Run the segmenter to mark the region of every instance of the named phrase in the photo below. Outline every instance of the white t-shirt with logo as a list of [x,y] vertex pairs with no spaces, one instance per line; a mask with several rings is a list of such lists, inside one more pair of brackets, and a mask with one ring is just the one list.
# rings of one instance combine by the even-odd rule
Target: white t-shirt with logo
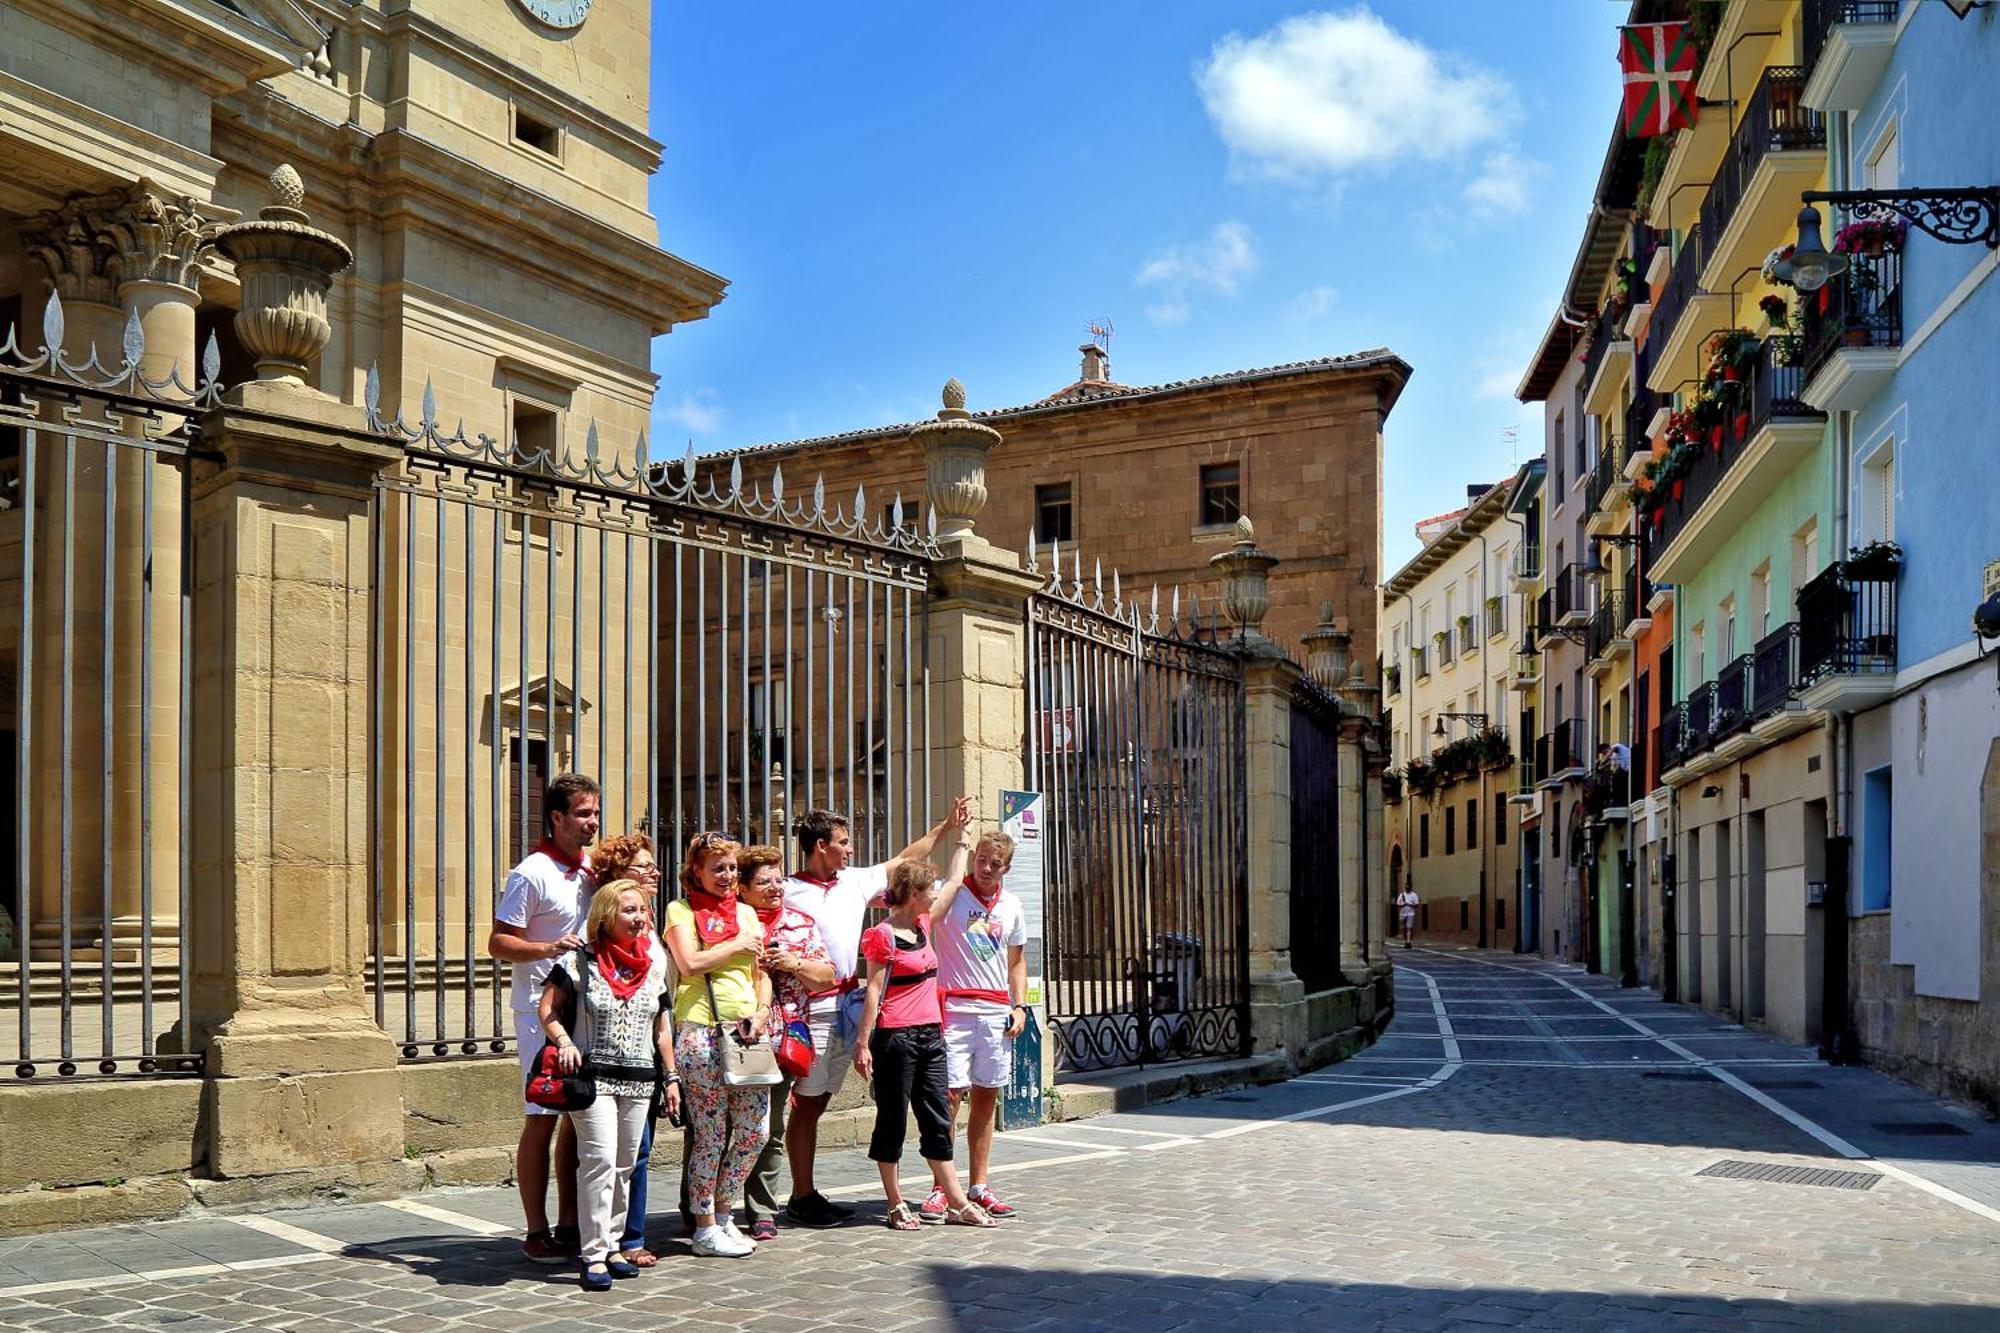
[[1016,895],[1003,888],[989,910],[968,883],[957,892],[943,918],[932,921],[932,941],[938,960],[940,991],[948,1012],[1005,1013],[1010,1007],[1009,999],[957,994],[966,990],[1009,996],[1008,967],[1010,949],[1026,943],[1024,908]]
[[1412,891],[1407,891],[1398,895],[1395,901],[1403,916],[1413,916],[1419,901],[1418,896]]
[[[567,934],[581,934],[586,924],[590,900],[596,886],[585,865],[566,865],[550,855],[546,847],[539,847],[510,872],[494,914],[495,922],[520,928],[524,939],[536,943],[552,942]],[[511,1008],[518,1013],[535,1011],[554,958],[512,964]]]
[[[868,907],[887,890],[887,863],[864,867],[849,867],[838,872],[831,885],[796,875],[783,880],[784,903],[814,919],[836,973],[836,981],[845,981],[857,975],[861,935]],[[836,997],[824,994],[813,1001],[812,1010],[816,1017],[832,1012]]]

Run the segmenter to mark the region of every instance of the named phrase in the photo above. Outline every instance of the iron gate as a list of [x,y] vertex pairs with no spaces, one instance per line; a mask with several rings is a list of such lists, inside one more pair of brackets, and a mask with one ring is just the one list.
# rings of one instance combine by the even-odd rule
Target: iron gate
[[1059,1072],[1245,1053],[1249,1042],[1247,865],[1245,854],[1244,696],[1240,660],[1230,648],[1202,639],[1198,605],[1183,624],[1177,590],[1162,621],[1156,589],[1148,608],[1123,602],[1117,574],[1107,598],[1100,570],[1087,586],[1074,554],[1070,578],[1062,575],[1060,549],[1051,548],[1049,582],[1029,599],[1027,767],[1030,785],[1044,792],[1048,807],[1046,909],[1047,1004]]
[[846,506],[830,503],[819,483],[805,496],[788,495],[780,469],[748,484],[739,459],[703,470],[691,453],[666,465],[649,462],[643,437],[629,450],[606,449],[589,426],[578,457],[551,441],[535,449],[441,430],[428,386],[419,423],[381,418],[373,373],[366,394],[372,427],[405,443],[405,459],[378,482],[375,522],[371,748],[371,985],[376,1015],[411,1060],[502,1052],[511,1045],[506,966],[484,955],[493,904],[508,870],[541,834],[540,789],[553,772],[580,769],[601,782],[604,833],[651,832],[668,878],[692,833],[712,829],[795,853],[787,828],[798,811],[823,806],[848,815],[859,861],[884,860],[929,826],[927,592],[934,540],[895,499],[878,517],[859,488]]
[[1345,984],[1340,970],[1339,872],[1339,701],[1308,679],[1300,679],[1292,690],[1289,752],[1291,807],[1290,957],[1292,969],[1310,993]]

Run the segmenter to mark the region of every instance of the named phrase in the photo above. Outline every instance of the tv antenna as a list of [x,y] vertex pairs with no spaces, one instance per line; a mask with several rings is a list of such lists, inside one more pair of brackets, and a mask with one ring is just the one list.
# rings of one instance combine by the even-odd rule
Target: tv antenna
[[1115,328],[1112,320],[1108,317],[1087,322],[1086,328],[1092,342],[1108,355]]
[[1518,425],[1512,425],[1501,428],[1500,434],[1504,442],[1508,445],[1510,452],[1510,464],[1518,468],[1518,439],[1519,429]]

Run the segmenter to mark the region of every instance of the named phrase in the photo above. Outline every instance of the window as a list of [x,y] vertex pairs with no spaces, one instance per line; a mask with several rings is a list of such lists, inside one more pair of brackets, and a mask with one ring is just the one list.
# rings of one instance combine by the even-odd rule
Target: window
[[1724,599],[1719,608],[1720,629],[1717,660],[1719,665],[1726,665],[1736,657],[1736,604],[1733,595]]
[[1465,828],[1465,842],[1468,851],[1477,850],[1478,828],[1478,802],[1476,797],[1466,801]]
[[1867,155],[1863,173],[1867,188],[1882,190],[1894,190],[1900,186],[1900,153],[1896,124],[1892,121],[1884,130]]
[[1891,767],[1885,766],[1863,774],[1863,793],[1861,875],[1861,907],[1865,912],[1890,908],[1892,902],[1891,851],[1893,808],[1893,775]]
[[1692,670],[1688,678],[1689,688],[1694,688],[1707,681],[1707,661],[1705,639],[1705,624],[1697,623],[1689,629],[1689,654]]
[[524,453],[531,454],[538,450],[545,451],[553,458],[558,442],[558,416],[554,411],[517,398],[511,403],[511,429],[515,447]]
[[1771,632],[1770,580],[1770,566],[1768,560],[1752,573],[1751,593],[1752,601],[1751,611],[1753,632],[1760,641]]
[[1577,431],[1574,443],[1574,466],[1573,479],[1582,479],[1589,471],[1589,450],[1591,418],[1582,418],[1579,423],[1582,428]]
[[1549,830],[1549,852],[1552,859],[1561,860],[1561,826],[1562,808],[1560,800],[1551,803],[1551,810]]
[[517,106],[513,110],[513,123],[512,136],[515,142],[551,157],[561,157],[562,130],[550,121]]
[[1236,463],[1204,464],[1200,469],[1200,523],[1205,526],[1234,524],[1241,515],[1240,464]]
[[1419,847],[1418,852],[1419,858],[1427,858],[1430,853],[1430,817],[1428,813],[1421,813],[1419,817],[1418,829],[1419,833]]
[[1431,715],[1426,711],[1419,718],[1416,742],[1418,756],[1428,756],[1430,740],[1432,734],[1432,728]]
[[1504,897],[1494,899],[1494,930],[1503,930],[1506,926],[1506,901]]
[[1494,819],[1493,842],[1496,847],[1504,847],[1507,843],[1509,805],[1505,796],[1496,796],[1493,801]]
[[1861,473],[1860,530],[1862,541],[1894,541],[1896,536],[1895,513],[1895,443],[1891,439],[1879,446],[1863,460]]
[[1791,587],[1794,599],[1801,588],[1819,573],[1819,537],[1816,518],[1810,520],[1794,533],[1792,540],[1792,564]]
[[1038,542],[1069,542],[1073,540],[1072,505],[1072,488],[1069,482],[1040,485],[1035,486],[1036,524],[1036,537]]
[[1464,932],[1470,929],[1469,917],[1470,909],[1469,899],[1459,899],[1459,929]]
[[1456,851],[1456,809],[1448,806],[1444,809],[1444,854],[1451,855]]
[[[1563,461],[1566,449],[1566,436],[1564,416],[1559,410],[1554,419],[1552,430],[1552,447],[1550,454],[1554,472],[1554,483],[1553,490],[1557,507],[1561,506],[1564,487],[1563,472]],[[1556,567],[1561,567],[1559,558]]]
[[531,738],[527,742],[525,775],[523,771],[522,738],[517,735],[509,740],[508,766],[504,779],[511,788],[509,835],[514,864],[518,864],[532,850],[543,835],[542,806],[550,774],[547,741]]

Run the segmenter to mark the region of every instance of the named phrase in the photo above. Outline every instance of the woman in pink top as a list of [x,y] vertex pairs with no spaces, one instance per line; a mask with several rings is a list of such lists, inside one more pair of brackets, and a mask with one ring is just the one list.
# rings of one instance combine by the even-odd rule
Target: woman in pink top
[[[890,1209],[886,1223],[894,1230],[916,1230],[920,1220],[901,1194],[898,1172],[908,1113],[913,1110],[918,1124],[920,1150],[948,1204],[945,1222],[989,1228],[997,1224],[964,1194],[955,1171],[936,956],[929,938],[929,911],[934,895],[933,869],[928,861],[898,860],[890,864],[884,898],[889,919],[865,931],[860,942],[868,973],[863,1012],[856,1040],[855,1068],[865,1078],[872,1076],[877,1113],[868,1154],[878,1165]],[[962,834],[947,878],[962,879],[968,852]]]

